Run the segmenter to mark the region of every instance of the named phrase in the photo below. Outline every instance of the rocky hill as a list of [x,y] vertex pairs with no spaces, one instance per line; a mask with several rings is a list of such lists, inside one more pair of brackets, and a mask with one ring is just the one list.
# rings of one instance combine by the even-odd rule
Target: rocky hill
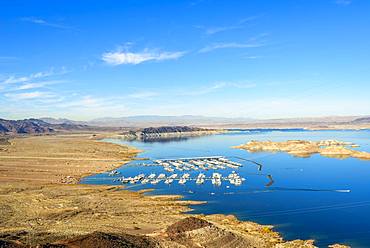
[[133,129],[127,132],[122,133],[122,137],[126,139],[133,140],[154,140],[159,141],[159,140],[163,141],[167,139],[181,138],[207,135],[216,134],[224,131],[223,130],[211,129],[202,128],[185,126],[162,126],[160,127],[156,127],[140,128],[135,130]]
[[31,134],[40,133],[50,133],[54,131],[50,124],[40,120],[36,119],[14,120],[10,120],[0,119],[0,133],[22,134],[26,134],[27,133]]
[[358,118],[351,122],[355,123],[360,124],[370,123],[370,117],[365,117],[361,118]]
[[142,133],[145,134],[151,134],[168,133],[174,133],[191,132],[200,131],[204,131],[204,129],[194,127],[184,126],[165,126],[161,127],[151,127],[142,129]]
[[90,127],[86,125],[80,125],[64,123],[60,124],[51,124],[42,120],[38,119],[11,120],[0,119],[0,134],[4,135],[5,134],[38,134],[53,133],[57,131],[83,130]]

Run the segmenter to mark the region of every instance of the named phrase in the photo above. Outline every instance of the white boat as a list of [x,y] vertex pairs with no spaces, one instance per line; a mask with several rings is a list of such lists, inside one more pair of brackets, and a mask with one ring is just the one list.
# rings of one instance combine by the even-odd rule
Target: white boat
[[151,179],[155,178],[156,176],[157,175],[153,173],[149,175],[148,178]]
[[123,177],[120,179],[121,183],[125,184],[129,183],[132,179],[131,177],[126,178],[124,177]]
[[171,178],[167,178],[164,183],[167,184],[171,184],[173,181],[173,179]]
[[239,186],[242,184],[242,180],[240,178],[236,178],[235,181],[234,185]]
[[212,180],[211,180],[213,185],[220,186],[222,182],[221,181],[222,175],[219,173],[213,173],[212,176]]
[[112,176],[117,175],[121,173],[116,170],[114,170],[108,173],[110,174],[107,175]]
[[164,170],[169,172],[173,172],[174,170],[174,169],[168,166],[164,166]]
[[221,184],[221,180],[220,179],[212,178],[212,180],[211,180],[213,185],[220,186]]
[[167,176],[166,175],[162,173],[158,175],[157,179],[163,179]]
[[229,174],[228,177],[229,179],[238,177],[238,175],[235,171],[231,171],[233,172]]
[[179,181],[179,184],[184,184],[188,181],[184,178],[181,178]]
[[140,182],[143,184],[145,184],[149,182],[150,180],[146,178],[147,179],[144,179]]
[[136,178],[139,180],[143,179],[145,176],[145,174],[140,174],[135,177]]
[[160,180],[159,179],[155,179],[150,182],[150,183],[154,185],[160,182]]
[[203,184],[205,180],[205,175],[202,173],[200,173],[197,178],[196,180],[196,184]]
[[183,165],[181,163],[175,162],[171,162],[172,165],[176,167],[180,167]]
[[212,178],[219,179],[221,179],[222,175],[219,173],[213,173],[212,176]]
[[191,176],[190,175],[189,173],[185,173],[182,177],[182,178],[187,179]]

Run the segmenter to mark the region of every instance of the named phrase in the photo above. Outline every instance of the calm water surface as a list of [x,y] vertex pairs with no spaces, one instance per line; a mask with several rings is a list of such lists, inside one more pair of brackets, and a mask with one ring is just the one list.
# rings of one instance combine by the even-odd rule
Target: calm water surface
[[[336,242],[348,244],[354,247],[370,247],[370,162],[351,158],[342,160],[314,155],[309,158],[298,158],[282,153],[251,153],[242,150],[232,149],[231,146],[242,144],[252,140],[263,140],[284,141],[288,139],[301,139],[314,140],[333,139],[352,142],[361,145],[357,149],[370,152],[370,131],[345,131],[261,130],[252,132],[246,131],[185,139],[178,139],[169,141],[147,142],[115,140],[105,140],[110,142],[128,144],[145,151],[138,156],[153,159],[221,155],[226,156],[232,160],[243,163],[243,167],[236,171],[247,180],[240,186],[234,186],[224,181],[220,187],[215,187],[209,182],[199,186],[192,182],[182,185],[175,183],[171,185],[167,185],[162,182],[157,185],[129,185],[131,190],[138,190],[146,188],[156,188],[155,194],[182,194],[186,199],[209,201],[204,205],[192,206],[194,213],[211,214],[215,213],[234,214],[240,219],[253,221],[263,224],[271,224],[287,239],[315,239],[318,246],[323,247]],[[144,161],[134,161],[120,168],[121,176],[134,176],[140,173],[166,173],[161,166],[138,166]],[[107,173],[103,173],[84,178],[81,183],[96,184],[117,184]],[[237,158],[251,159],[263,164],[262,170],[258,170],[257,165]],[[216,171],[226,176],[230,173],[231,168]],[[189,172],[193,176],[198,175],[199,171]],[[349,194],[335,190],[350,190]],[[272,175],[273,185],[267,176]],[[213,170],[205,173],[212,174]]]

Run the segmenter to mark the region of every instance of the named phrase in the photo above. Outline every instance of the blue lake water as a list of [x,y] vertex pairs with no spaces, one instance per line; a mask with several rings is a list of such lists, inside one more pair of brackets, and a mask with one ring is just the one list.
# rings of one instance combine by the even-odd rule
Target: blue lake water
[[[240,186],[234,186],[224,181],[220,187],[213,186],[209,181],[202,185],[197,185],[192,181],[180,186],[177,182],[167,185],[162,182],[157,185],[128,185],[128,189],[135,190],[150,188],[157,189],[150,194],[181,194],[186,199],[207,201],[207,204],[192,206],[194,213],[212,214],[217,213],[236,215],[239,219],[253,221],[263,224],[270,224],[275,226],[275,230],[281,233],[285,239],[315,239],[318,246],[323,247],[336,242],[348,244],[354,247],[370,247],[370,161],[359,160],[353,158],[343,159],[329,158],[318,155],[314,155],[309,158],[299,158],[283,153],[250,153],[246,151],[231,148],[231,146],[239,145],[252,140],[261,140],[284,141],[290,139],[318,140],[331,139],[352,142],[360,145],[359,150],[370,152],[370,130],[352,131],[259,130],[251,132],[246,131],[185,139],[177,139],[168,141],[148,142],[134,141],[130,142],[116,139],[106,140],[110,142],[130,145],[143,150],[138,156],[152,159],[175,158],[221,155],[244,165],[236,171],[247,180]],[[141,166],[137,164],[149,161],[134,161],[119,168],[121,174],[117,176],[134,176],[140,173],[166,173],[161,166]],[[85,177],[80,183],[95,184],[120,184],[106,173]],[[264,165],[259,171],[257,165],[237,158],[251,159]],[[216,170],[225,176],[229,174],[232,169]],[[198,175],[199,171],[189,171],[192,176]],[[270,179],[266,175],[271,175],[274,182],[269,186]],[[339,192],[335,190],[350,190],[350,192]],[[209,175],[215,171],[209,171],[205,173]],[[176,172],[181,175],[185,172]]]

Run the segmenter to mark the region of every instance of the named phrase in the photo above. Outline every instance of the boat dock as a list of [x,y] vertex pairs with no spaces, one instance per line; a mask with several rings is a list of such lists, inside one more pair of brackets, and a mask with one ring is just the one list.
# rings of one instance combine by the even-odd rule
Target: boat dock
[[154,164],[163,166],[165,171],[172,172],[176,170],[180,171],[199,170],[199,169],[203,170],[218,169],[226,169],[227,167],[231,168],[236,169],[242,166],[242,164],[232,161],[227,158],[223,156],[209,156],[207,157],[195,157],[187,158],[165,159],[159,159],[153,160]]
[[132,177],[123,177],[116,179],[124,184],[134,184],[138,183],[145,184],[149,184],[149,183],[154,185],[163,182],[166,184],[171,184],[176,181],[180,184],[184,185],[189,181],[195,181],[195,183],[199,185],[204,183],[207,181],[211,181],[212,184],[216,186],[221,186],[223,181],[227,181],[231,184],[236,186],[240,186],[245,179],[240,176],[239,174],[234,171],[232,171],[229,175],[225,176],[219,173],[213,173],[212,176],[207,177],[204,173],[199,173],[197,177],[191,177],[189,173],[185,173],[181,176],[175,173],[170,175],[167,175],[163,173],[157,175],[153,173],[146,176],[145,174],[140,174],[136,176]]

